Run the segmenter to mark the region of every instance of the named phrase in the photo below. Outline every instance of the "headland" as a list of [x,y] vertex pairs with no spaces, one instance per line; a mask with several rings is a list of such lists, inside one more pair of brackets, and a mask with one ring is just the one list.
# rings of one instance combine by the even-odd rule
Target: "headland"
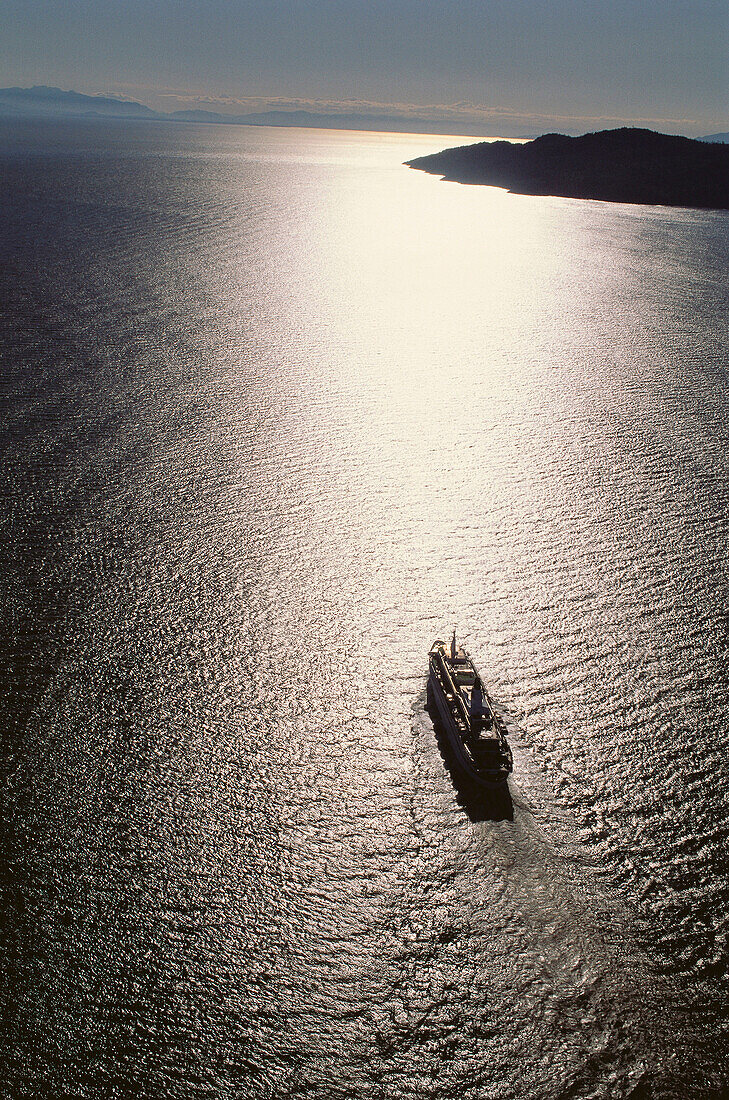
[[522,144],[505,141],[485,142],[449,149],[407,162],[408,166],[441,176],[447,181],[503,187],[516,194],[556,196],[637,204],[729,209],[729,145],[662,134],[641,128],[620,128],[571,137],[559,134],[547,134]]

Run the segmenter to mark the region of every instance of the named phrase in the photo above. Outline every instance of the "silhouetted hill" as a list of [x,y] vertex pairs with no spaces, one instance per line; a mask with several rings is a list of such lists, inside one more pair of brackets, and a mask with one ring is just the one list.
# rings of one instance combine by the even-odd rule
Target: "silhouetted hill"
[[729,143],[729,133],[725,132],[721,132],[703,136],[700,140],[710,142],[716,142]]
[[504,141],[453,148],[407,162],[409,166],[440,175],[448,181],[504,187],[515,193],[597,199],[616,202],[729,209],[729,148],[721,144],[661,134],[646,129],[622,128],[572,137],[556,134],[544,135],[526,144],[514,144]]
[[35,86],[31,88],[12,87],[0,89],[0,114],[24,117],[98,117],[142,118],[153,119],[161,117],[148,107],[135,101],[102,96],[92,96],[47,86]]

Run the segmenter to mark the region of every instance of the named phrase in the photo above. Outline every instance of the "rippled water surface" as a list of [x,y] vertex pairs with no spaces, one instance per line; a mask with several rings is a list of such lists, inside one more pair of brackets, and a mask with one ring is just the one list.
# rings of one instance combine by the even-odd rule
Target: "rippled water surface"
[[[29,129],[5,124],[0,134],[2,379],[2,690],[4,753],[3,1092],[12,1097],[495,1099],[726,1097],[729,1079],[729,835],[727,284],[728,215],[521,196],[448,184],[402,167],[402,161],[449,143],[442,138],[222,127],[92,123]],[[480,801],[455,787],[425,708],[426,649],[456,624],[507,718],[516,766],[508,797]]]

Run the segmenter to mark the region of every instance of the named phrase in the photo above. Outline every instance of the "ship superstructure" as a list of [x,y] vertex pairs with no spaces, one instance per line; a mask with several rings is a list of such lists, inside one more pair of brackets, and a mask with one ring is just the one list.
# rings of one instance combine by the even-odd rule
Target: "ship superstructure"
[[503,785],[513,769],[513,757],[507,742],[504,723],[496,711],[477,670],[467,652],[456,644],[455,631],[450,646],[440,640],[435,641],[429,653],[428,701],[434,705],[457,761],[469,779],[484,786],[493,787]]

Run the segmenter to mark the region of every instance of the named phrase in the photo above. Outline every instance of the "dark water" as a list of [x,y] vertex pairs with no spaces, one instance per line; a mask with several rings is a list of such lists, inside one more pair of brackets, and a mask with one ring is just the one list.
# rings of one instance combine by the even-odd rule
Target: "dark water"
[[[2,689],[4,750],[3,1089],[8,1097],[273,1098],[721,1098],[729,1088],[729,816],[727,287],[728,215],[525,197],[443,183],[400,167],[403,160],[449,143],[441,138],[206,127],[90,124],[0,131],[2,379]],[[455,623],[508,717],[516,767],[508,800],[478,803],[455,790],[424,708],[427,647]]]

